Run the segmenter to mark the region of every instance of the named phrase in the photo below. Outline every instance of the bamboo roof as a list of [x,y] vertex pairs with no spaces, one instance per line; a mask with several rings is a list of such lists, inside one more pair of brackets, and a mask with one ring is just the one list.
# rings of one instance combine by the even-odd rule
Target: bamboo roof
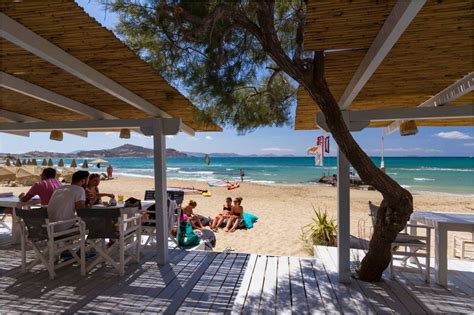
[[[80,7],[72,1],[26,1],[15,3],[11,1],[0,0],[0,11],[81,61],[124,87],[171,116],[181,118],[184,123],[196,131],[221,131],[217,124],[205,124],[197,120],[199,109],[195,106],[176,89],[168,84],[157,72],[124,44],[110,31],[103,27]],[[88,83],[6,40],[0,38],[0,70],[21,79],[116,117],[136,119],[150,117],[150,115]],[[6,110],[46,121],[61,120],[85,120],[89,118],[77,113],[1,87],[0,109]]]
[[[474,70],[473,54],[474,32],[474,10],[472,1],[428,1],[423,7],[352,103],[348,110],[362,110],[416,107]],[[326,50],[326,77],[330,88],[336,99],[340,99],[352,77],[393,7],[395,1],[345,1],[335,2],[308,0],[307,14],[304,38],[305,51]],[[297,94],[298,103],[296,111],[295,129],[300,130],[316,129],[316,114],[320,109],[304,89],[300,87]],[[419,126],[467,126],[474,125],[474,118],[460,119],[428,120],[416,121]],[[474,93],[470,92],[448,105],[474,104]],[[391,121],[371,123],[370,127],[380,127],[388,125]]]

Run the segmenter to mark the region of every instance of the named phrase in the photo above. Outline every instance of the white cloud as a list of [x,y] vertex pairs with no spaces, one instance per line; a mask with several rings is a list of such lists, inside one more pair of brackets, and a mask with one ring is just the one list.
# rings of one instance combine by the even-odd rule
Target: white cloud
[[272,147],[268,147],[266,148],[262,148],[261,151],[265,151],[282,152],[289,152],[294,150],[288,148]]
[[437,153],[442,152],[441,150],[429,148],[423,148],[417,147],[413,148],[409,147],[406,148],[400,147],[389,148],[391,147],[383,149],[386,152],[420,152],[433,153]]
[[465,143],[462,145],[467,146],[474,146],[474,143]]
[[448,132],[440,132],[436,134],[434,134],[438,137],[445,139],[453,139],[457,140],[462,139],[474,139],[474,137],[472,137],[464,133],[457,131],[452,131]]
[[213,139],[211,136],[206,136],[205,139],[209,141]]

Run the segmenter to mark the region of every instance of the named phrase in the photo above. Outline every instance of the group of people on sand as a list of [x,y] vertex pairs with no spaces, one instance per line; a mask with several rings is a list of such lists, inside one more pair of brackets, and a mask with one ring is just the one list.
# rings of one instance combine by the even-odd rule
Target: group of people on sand
[[213,218],[209,224],[209,226],[204,226],[201,220],[201,216],[193,212],[197,206],[197,202],[190,200],[187,206],[182,209],[182,215],[179,221],[188,220],[194,229],[211,229],[216,233],[220,227],[225,227],[224,232],[234,232],[239,226],[242,221],[244,209],[241,204],[243,199],[244,198],[238,197],[233,200],[229,197],[227,197],[221,213],[220,213]]

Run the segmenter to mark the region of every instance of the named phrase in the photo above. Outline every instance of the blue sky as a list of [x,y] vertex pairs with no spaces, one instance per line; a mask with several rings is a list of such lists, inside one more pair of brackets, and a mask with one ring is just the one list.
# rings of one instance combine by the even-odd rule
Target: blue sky
[[[279,128],[262,128],[242,136],[237,135],[235,130],[227,129],[220,133],[198,133],[194,138],[182,133],[176,136],[167,138],[167,147],[182,151],[201,152],[227,152],[243,154],[283,154],[304,155],[307,148],[314,144],[316,136],[320,135],[321,131],[294,131],[291,126]],[[402,137],[395,133],[385,138],[385,156],[474,156],[474,127],[438,128],[426,128],[419,128],[419,132],[416,136]],[[132,138],[126,140],[120,139],[116,133],[90,133],[89,138],[82,138],[65,133],[63,142],[50,141],[47,133],[32,134],[29,138],[11,135],[1,134],[0,143],[0,152],[7,153],[21,153],[33,150],[61,152],[69,152],[80,149],[95,149],[110,148],[128,143],[149,147],[153,146],[151,138],[136,134],[132,134]],[[368,129],[354,134],[355,138],[368,154],[376,156],[380,154],[381,140],[381,129]],[[87,0],[78,0],[77,2],[91,15],[106,27],[110,28],[117,23],[116,17],[109,12],[105,13],[96,2]],[[331,156],[336,154],[334,142],[332,141]]]

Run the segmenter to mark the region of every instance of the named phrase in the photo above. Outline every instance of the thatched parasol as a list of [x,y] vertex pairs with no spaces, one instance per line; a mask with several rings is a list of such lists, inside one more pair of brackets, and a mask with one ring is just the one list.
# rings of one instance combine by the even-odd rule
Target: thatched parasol
[[45,158],[42,160],[41,166],[47,166],[47,162]]
[[58,167],[64,167],[64,163],[63,159],[60,159],[58,163]]
[[10,166],[3,166],[5,167],[0,167],[0,181],[10,181],[15,180],[16,176],[16,169]]
[[21,184],[28,186],[33,184],[39,181],[40,180],[40,176],[36,169],[34,168],[25,168],[21,167],[16,174],[16,181]]
[[18,158],[15,163],[15,166],[20,167],[22,166],[22,164],[19,158]]
[[49,158],[47,165],[50,167],[54,166],[53,162],[51,158]]
[[37,160],[36,159],[32,159],[32,165],[37,166]]
[[73,159],[70,166],[72,168],[76,168],[77,166],[76,160],[74,159]]
[[88,169],[86,168],[88,168],[88,164],[87,160],[84,160],[83,165],[82,163],[82,168]]
[[6,162],[5,166],[6,165],[7,166],[11,166],[11,164],[10,159],[7,159]]

